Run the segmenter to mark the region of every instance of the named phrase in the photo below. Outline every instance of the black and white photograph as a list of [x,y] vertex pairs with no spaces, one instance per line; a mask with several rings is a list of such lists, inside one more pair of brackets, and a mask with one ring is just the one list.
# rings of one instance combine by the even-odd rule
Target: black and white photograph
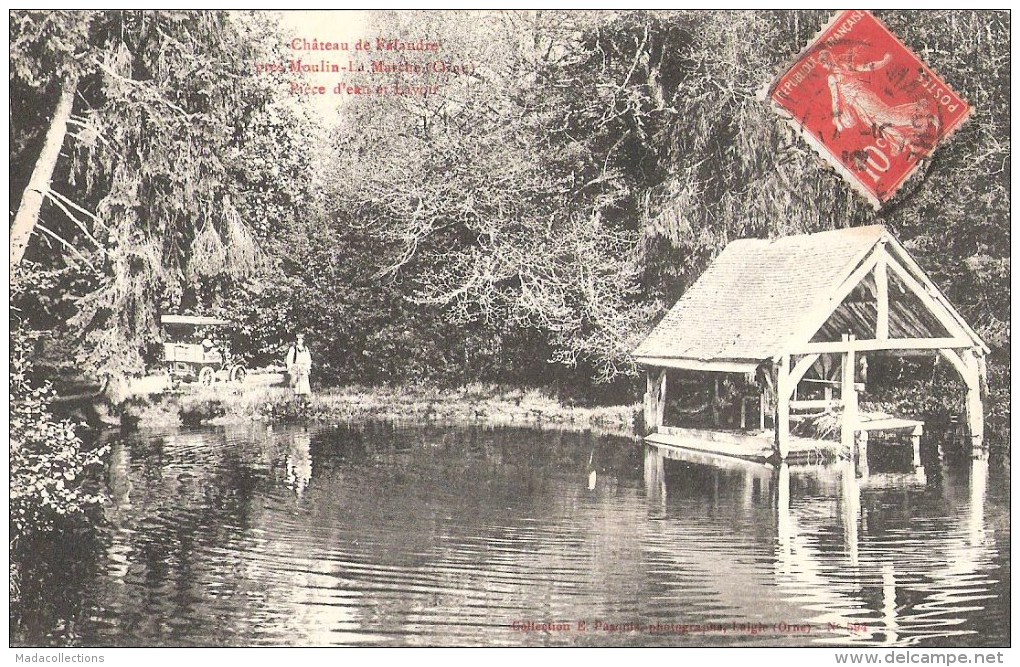
[[[784,664],[1006,664],[1011,650],[1011,14],[1009,10],[845,9],[439,9],[281,10],[9,9],[9,661],[130,664],[151,659],[230,661],[238,648],[684,648],[675,660],[775,660]],[[294,654],[317,665],[347,659],[332,651]]]

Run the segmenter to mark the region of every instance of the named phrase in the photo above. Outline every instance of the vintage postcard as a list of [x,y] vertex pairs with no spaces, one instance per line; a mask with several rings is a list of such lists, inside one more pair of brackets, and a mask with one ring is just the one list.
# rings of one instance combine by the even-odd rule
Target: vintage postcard
[[[1011,645],[1010,504],[1011,13],[991,10],[530,10],[428,11],[22,10],[10,10],[9,659],[15,662],[219,661],[245,657],[223,648],[568,647],[675,647],[680,661],[738,660],[1004,663]],[[295,656],[325,665],[350,654],[313,650]]]

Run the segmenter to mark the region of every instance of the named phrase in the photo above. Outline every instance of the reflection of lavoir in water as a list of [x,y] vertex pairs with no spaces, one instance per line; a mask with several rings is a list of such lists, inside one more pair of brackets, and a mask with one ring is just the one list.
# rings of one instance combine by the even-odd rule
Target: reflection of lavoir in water
[[[753,505],[772,504],[775,540],[772,546],[775,582],[799,607],[814,612],[809,621],[822,632],[810,639],[827,643],[878,646],[907,646],[973,632],[959,629],[962,614],[977,600],[994,597],[990,586],[996,582],[982,577],[997,549],[985,526],[984,511],[988,465],[987,457],[975,457],[971,462],[966,507],[954,524],[926,524],[924,515],[912,516],[923,507],[912,507],[906,521],[897,514],[904,499],[923,493],[929,475],[912,472],[876,474],[861,478],[852,460],[829,466],[791,466],[784,463],[770,470],[762,464],[729,459],[724,463],[706,462],[700,453],[648,445],[644,464],[646,495],[658,505],[666,507],[667,477],[666,460],[683,460],[688,468],[714,468],[714,474],[724,473],[745,487],[742,492]],[[731,555],[724,549],[719,552],[718,567],[732,577],[744,576]],[[685,523],[681,508],[678,531],[691,540],[709,539],[697,533],[701,526]],[[841,524],[842,549],[834,554],[829,538],[836,523]],[[941,503],[959,503],[944,477]],[[692,502],[689,489],[672,488],[673,495],[680,494],[685,506]],[[755,595],[752,581],[742,582],[750,597]],[[725,590],[719,588],[720,604],[725,600]],[[738,542],[746,538],[735,534],[731,540]],[[739,477],[729,470],[745,470]],[[757,512],[745,502],[747,512]]]
[[829,50],[822,51],[818,57],[820,64],[829,72],[827,80],[832,102],[833,123],[838,134],[860,125],[863,131],[888,141],[891,154],[896,156],[908,148],[912,154],[926,154],[934,146],[940,126],[940,121],[925,98],[902,104],[888,105],[875,91],[878,84],[868,80],[867,75],[886,67],[892,58],[887,53],[878,61],[862,64],[855,64],[856,48],[844,54],[836,56]]
[[[910,471],[910,454],[890,458],[905,474],[889,473],[880,455],[867,481],[832,467],[790,465],[784,474],[764,464],[692,462],[653,457],[645,461],[654,484],[643,489],[629,440],[564,432],[380,425],[308,429],[312,469],[301,473],[306,441],[302,427],[192,429],[170,435],[126,434],[109,477],[121,511],[102,532],[98,566],[75,570],[45,569],[46,593],[69,603],[31,620],[32,644],[50,643],[43,635],[72,626],[79,645],[200,645],[505,644],[800,645],[816,643],[879,645],[1005,643],[1009,634],[1007,577],[998,574],[1008,558],[1008,510],[994,461],[990,477],[982,460],[952,459],[944,474],[936,463],[925,486]],[[609,622],[754,626],[785,623],[782,630],[717,634],[516,634],[506,628],[514,619],[590,619],[593,610]],[[823,619],[868,624],[868,632],[829,631]],[[596,493],[588,492],[583,474],[588,460],[598,467]],[[990,478],[989,498],[982,509],[983,480]],[[122,506],[129,483],[131,508]]]

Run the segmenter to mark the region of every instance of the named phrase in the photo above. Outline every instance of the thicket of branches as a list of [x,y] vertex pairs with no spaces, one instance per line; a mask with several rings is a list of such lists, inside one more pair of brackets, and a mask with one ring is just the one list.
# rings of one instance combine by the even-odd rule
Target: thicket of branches
[[379,19],[386,29],[411,38],[442,38],[450,60],[483,63],[474,74],[451,81],[438,96],[420,99],[374,98],[351,108],[353,130],[341,137],[336,182],[354,184],[336,194],[385,244],[384,276],[403,276],[420,302],[441,306],[464,320],[543,331],[557,361],[585,361],[598,379],[609,379],[628,372],[630,346],[730,240],[746,236],[765,237],[876,223],[888,224],[996,350],[1008,350],[1009,197],[1008,57],[1009,15],[1002,12],[879,12],[880,17],[972,103],[976,114],[892,203],[876,213],[760,100],[759,92],[828,19],[826,12],[632,12],[499,13],[478,15],[386,15]]
[[63,157],[26,256],[55,289],[19,304],[39,328],[63,328],[80,365],[95,375],[142,370],[158,311],[223,312],[241,321],[239,336],[253,362],[278,362],[292,331],[306,329],[316,351],[318,380],[329,383],[506,381],[567,384],[589,393],[594,382],[630,377],[632,346],[729,240],[745,236],[763,237],[879,222],[890,226],[1003,359],[1009,347],[1009,14],[1004,12],[877,12],[880,18],[975,107],[975,114],[896,199],[876,214],[769,109],[757,93],[829,18],[825,11],[380,13],[371,21],[381,35],[443,41],[442,59],[478,65],[467,74],[450,76],[437,95],[365,97],[343,106],[341,125],[318,130],[310,112],[282,102],[281,83],[254,74],[252,64],[280,44],[265,16],[185,12],[12,13],[12,189],[16,199],[26,183],[62,89],[73,81],[77,91]]

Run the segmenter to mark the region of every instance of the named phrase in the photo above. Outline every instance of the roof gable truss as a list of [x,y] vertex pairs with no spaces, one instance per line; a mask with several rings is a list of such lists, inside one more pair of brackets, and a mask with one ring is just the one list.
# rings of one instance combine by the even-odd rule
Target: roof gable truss
[[[856,317],[844,304],[852,294],[869,294],[874,301],[875,316],[865,321],[858,311],[856,329],[864,328],[869,335],[858,337],[853,343],[854,348],[860,350],[880,350],[937,349],[979,347],[987,350],[981,341],[899,245],[889,236],[882,238],[839,285],[834,288],[826,302],[813,309],[792,337],[784,353],[835,352],[845,350],[848,344],[840,340],[822,341],[812,340],[832,321],[837,328],[845,328],[846,321],[835,318]],[[913,337],[890,337],[890,314],[895,311],[899,330],[905,329],[904,321],[909,321],[914,331],[924,331],[924,335]],[[895,284],[894,293],[905,293],[911,302],[908,307],[890,296],[890,282]],[[909,269],[900,259],[910,260]],[[910,305],[918,311],[911,314]]]

